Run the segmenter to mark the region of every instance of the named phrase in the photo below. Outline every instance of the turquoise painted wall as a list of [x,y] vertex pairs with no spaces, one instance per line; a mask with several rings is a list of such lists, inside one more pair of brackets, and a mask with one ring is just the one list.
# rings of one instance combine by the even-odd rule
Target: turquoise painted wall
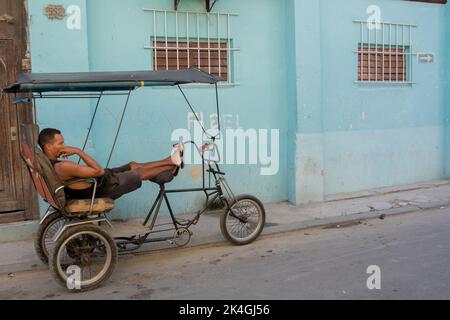
[[[265,203],[287,200],[288,187],[286,180],[287,118],[288,120],[286,77],[288,67],[285,36],[287,28],[284,18],[286,13],[285,3],[268,0],[262,1],[229,1],[217,2],[214,11],[238,13],[237,17],[232,17],[232,40],[234,46],[241,49],[233,57],[234,82],[240,85],[220,87],[221,113],[230,115],[228,127],[236,128],[236,118],[241,129],[278,129],[280,138],[280,162],[277,175],[260,175],[261,165],[224,165],[228,180],[236,193],[250,193],[260,197]],[[42,13],[47,2],[34,2],[30,9],[30,15],[41,22],[30,25],[34,36],[31,40],[34,71],[65,71],[78,70],[103,71],[126,70],[150,70],[152,66],[152,51],[143,47],[150,44],[152,33],[152,13],[144,12],[142,8],[172,9],[173,1],[163,0],[104,1],[96,0],[81,3],[83,25],[80,31],[75,32],[62,28],[64,21],[49,21]],[[187,127],[187,107],[180,93],[174,88],[155,89],[143,88],[133,93],[110,167],[120,165],[131,160],[141,162],[150,161],[167,157],[171,150],[171,134],[174,129]],[[100,105],[93,132],[89,151],[104,165],[110,150],[121,113],[121,109],[124,99],[106,98]],[[81,103],[77,101],[82,106],[69,124],[65,112],[54,116],[53,105],[41,103],[38,109],[40,126],[49,124],[62,129],[68,142],[80,146],[95,106],[95,101]],[[141,215],[148,209],[157,193],[157,187],[145,182],[141,189],[120,199],[114,212],[116,216],[124,217]],[[186,93],[196,107],[207,116],[215,111],[215,98],[213,89],[194,87],[186,89]],[[205,198],[201,194],[177,197],[174,201],[175,211],[184,212],[198,207]],[[194,166],[187,166],[179,178],[170,185],[174,188],[199,186],[200,181],[192,170]],[[181,1],[179,10],[204,10],[204,1]],[[57,37],[58,51],[47,50],[46,54],[39,54],[45,50],[52,34]],[[80,47],[74,48],[65,42],[76,36]],[[71,110],[72,104],[63,106]],[[180,25],[180,34],[184,31]]]
[[[444,177],[444,104],[445,88],[444,84],[445,34],[445,11],[447,6],[392,0],[375,1],[355,0],[323,0],[319,1],[295,1],[296,20],[302,22],[295,28],[300,59],[297,59],[297,76],[299,87],[297,94],[298,107],[297,166],[297,203],[322,200],[331,195],[385,186],[401,185]],[[367,7],[373,4],[380,6],[382,21],[417,24],[412,41],[416,52],[434,52],[436,61],[432,64],[413,63],[415,85],[390,86],[356,85],[357,58],[355,52],[359,39],[359,27],[353,20],[366,20],[369,16],[366,12]]]
[[[322,0],[250,1],[229,0],[217,2],[214,12],[233,12],[239,15],[232,18],[232,45],[241,49],[233,55],[234,81],[240,85],[220,87],[222,114],[230,114],[228,126],[235,128],[237,119],[243,129],[280,129],[280,162],[278,174],[266,177],[260,174],[261,165],[225,165],[229,181],[237,193],[247,192],[257,195],[265,202],[274,202],[288,199],[295,204],[326,200],[329,195],[450,177],[449,136],[450,112],[448,106],[449,33],[441,30],[450,30],[449,5],[424,4],[400,0]],[[33,71],[38,72],[76,71],[150,70],[152,66],[152,52],[143,46],[150,45],[152,34],[152,14],[142,8],[172,9],[171,0],[79,1],[61,1],[62,5],[77,4],[81,7],[81,30],[68,30],[64,21],[49,21],[42,12],[48,1],[30,1],[30,24]],[[366,8],[374,4],[380,6],[382,21],[417,24],[412,40],[415,52],[433,52],[436,60],[432,65],[413,62],[414,84],[398,86],[355,85],[357,66],[356,50],[359,39],[359,30],[353,20],[367,20]],[[111,166],[119,165],[132,160],[142,162],[163,158],[170,153],[172,130],[187,127],[187,109],[179,92],[173,88],[158,89],[142,88],[132,95]],[[81,146],[96,102],[80,101],[47,101],[38,105],[39,125],[62,128],[68,143]],[[87,151],[105,165],[119,120],[124,99],[106,98],[101,104]],[[142,188],[118,201],[114,214],[121,217],[142,215],[156,194],[158,188],[146,182]],[[214,112],[214,91],[201,87],[190,87],[185,91],[199,111],[204,112],[209,126],[208,115]],[[170,185],[175,188],[198,185],[199,181],[191,165]],[[176,198],[174,202],[177,211],[182,212],[198,207],[203,197],[195,195]],[[180,10],[203,10],[204,1],[181,1]]]

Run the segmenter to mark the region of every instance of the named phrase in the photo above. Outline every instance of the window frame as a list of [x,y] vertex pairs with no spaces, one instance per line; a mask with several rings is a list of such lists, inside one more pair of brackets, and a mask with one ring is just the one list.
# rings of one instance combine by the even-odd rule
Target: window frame
[[[152,42],[154,45],[152,51],[153,70],[176,70],[193,67],[196,67],[216,76],[224,77],[224,82],[228,82],[229,76],[229,70],[230,66],[226,40],[221,40],[220,43],[216,40],[211,40],[204,39],[194,40],[185,38],[171,39],[166,39],[160,36],[155,40],[152,36]],[[176,52],[176,56],[173,58],[173,52]]]
[[[369,22],[361,20],[356,20],[352,22],[357,25],[359,30],[359,39],[357,47],[353,52],[357,55],[356,59],[357,70],[355,83],[362,84],[382,84],[391,85],[400,84],[411,85],[415,84],[413,77],[413,58],[418,55],[414,51],[414,41],[413,32],[418,26],[406,23],[397,23],[381,21],[376,25],[369,25]],[[387,81],[384,76],[386,73],[385,57],[391,55],[390,49],[396,50],[401,49],[405,50],[402,52],[406,79],[404,80],[398,80],[399,76],[399,72],[395,72],[395,80],[391,77]],[[383,79],[378,79],[378,58],[373,61],[376,72],[370,75],[375,78],[364,79],[364,73],[361,67],[360,60],[364,61],[363,57],[365,47],[375,49],[377,51],[381,49],[381,59],[382,66],[381,75],[383,75]],[[368,63],[372,69],[372,65],[370,61],[371,54],[368,54]],[[387,70],[390,74],[393,71],[389,69]],[[367,65],[367,69],[370,73],[370,70]]]
[[[227,55],[227,81],[222,81],[217,84],[220,86],[235,86],[240,84],[235,81],[235,52],[241,49],[234,46],[235,40],[232,31],[232,26],[233,18],[239,14],[228,12],[217,12],[211,13],[196,11],[189,11],[143,8],[143,11],[149,14],[150,19],[153,19],[148,37],[150,44],[144,45],[144,49],[151,50],[151,58],[150,67],[155,66],[155,59],[154,50],[159,48],[155,42],[161,40],[165,43],[174,40],[177,45],[174,51],[186,50],[186,48],[181,48],[179,43],[193,43],[202,42],[208,43],[207,50],[210,53],[214,51],[219,51],[211,47],[211,43],[226,43],[226,48],[220,49],[220,52],[224,51]],[[207,66],[205,71],[210,72],[211,66]],[[203,86],[199,84],[191,84],[188,86]]]

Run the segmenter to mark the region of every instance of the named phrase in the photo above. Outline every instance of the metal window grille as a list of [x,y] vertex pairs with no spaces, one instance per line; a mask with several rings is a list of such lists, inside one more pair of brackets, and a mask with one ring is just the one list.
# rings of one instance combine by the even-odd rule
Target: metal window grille
[[226,42],[218,43],[210,40],[208,52],[208,42],[196,42],[178,41],[178,45],[175,41],[167,41],[167,48],[165,41],[156,41],[152,52],[153,56],[153,66],[154,70],[162,69],[169,70],[175,70],[189,68],[193,66],[201,68],[214,75],[220,76],[226,81],[228,81],[228,63],[227,46]]
[[216,13],[151,9],[142,9],[150,13],[152,18],[151,45],[144,47],[152,51],[152,65],[154,70],[176,70],[194,67],[200,68],[211,74],[220,76],[226,80],[222,83],[237,85],[233,81],[234,77],[232,64],[234,52],[240,49],[233,47],[233,38],[231,32],[231,26],[232,18],[238,15],[233,13]]
[[407,81],[406,58],[406,48],[393,48],[385,49],[383,54],[383,50],[369,47],[360,45],[358,57],[358,81],[403,81]]
[[359,27],[360,34],[358,48],[355,52],[358,56],[357,75],[357,83],[369,83],[378,82],[391,84],[413,84],[413,56],[417,54],[413,52],[413,31],[416,26],[411,24],[405,24],[385,22],[379,22],[370,29],[367,21],[354,21]]

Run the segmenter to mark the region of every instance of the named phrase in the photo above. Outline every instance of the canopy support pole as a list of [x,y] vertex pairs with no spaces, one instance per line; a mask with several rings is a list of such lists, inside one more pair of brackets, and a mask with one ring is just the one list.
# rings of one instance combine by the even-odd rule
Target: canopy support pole
[[[103,91],[102,90],[98,98],[97,97],[97,101],[93,116],[91,120],[87,135],[85,139],[84,144],[82,150],[83,151],[85,151],[85,147],[86,147],[89,136],[93,125],[94,119],[95,119],[99,104],[101,100],[103,93]],[[79,164],[81,160],[81,156],[78,161],[78,165]]]
[[216,139],[220,139],[220,133],[221,135],[220,128],[220,112],[219,103],[218,90],[218,86],[216,82],[215,84],[216,98],[216,106],[217,114],[218,120],[217,118],[218,126],[218,134],[213,136],[207,133],[203,125],[197,116],[197,115],[191,104],[187,98],[183,90],[182,90],[180,85],[177,85],[184,98],[195,117],[197,121],[200,125],[207,138],[213,140],[213,143]]
[[212,136],[208,134],[203,126],[202,122],[200,120],[197,116],[197,114],[186,96],[184,93],[183,88],[182,90],[179,84],[177,86],[179,90],[180,88],[181,93],[186,101],[189,107],[194,115],[195,118],[205,134],[208,139],[212,139]]
[[122,114],[117,132],[116,133],[113,145],[108,159],[107,163],[105,167],[107,168],[108,167],[117,141],[118,135],[120,131],[124,117],[128,104],[130,96],[131,93],[133,89],[130,89],[128,93],[126,101]]
[[[218,87],[217,83],[215,83],[216,99],[216,107],[218,120],[218,134],[219,138],[218,138],[219,140],[221,136],[220,119],[220,113],[219,102],[218,91]],[[213,137],[213,143],[217,136],[217,135]]]

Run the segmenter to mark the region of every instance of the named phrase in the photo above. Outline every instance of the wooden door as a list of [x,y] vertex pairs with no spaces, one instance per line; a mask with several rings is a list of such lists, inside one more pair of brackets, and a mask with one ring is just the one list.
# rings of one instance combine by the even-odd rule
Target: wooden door
[[[15,106],[10,101],[16,97],[13,95],[0,93],[0,215],[0,223],[28,220],[39,217],[36,194],[33,189],[28,172],[20,157],[19,132],[19,123],[33,121],[31,104],[27,104]],[[25,70],[27,65],[27,47],[25,2],[21,0],[0,0],[0,88],[12,83],[20,72]]]

